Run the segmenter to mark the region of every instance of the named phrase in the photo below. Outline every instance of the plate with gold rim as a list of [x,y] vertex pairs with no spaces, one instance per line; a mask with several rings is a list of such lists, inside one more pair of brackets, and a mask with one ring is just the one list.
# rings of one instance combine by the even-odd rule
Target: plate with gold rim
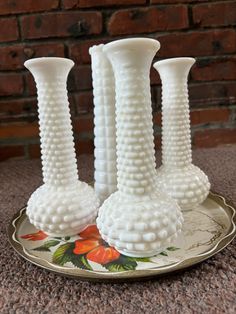
[[62,275],[83,280],[104,281],[125,281],[146,279],[185,269],[203,261],[219,252],[231,242],[236,234],[236,212],[234,208],[228,204],[224,197],[211,192],[204,203],[193,209],[187,210],[183,212],[184,218],[183,232],[177,240],[164,250],[154,257],[148,258],[142,258],[128,257],[121,254],[114,248],[109,246],[101,237],[95,224],[88,225],[80,234],[72,237],[50,237],[42,231],[35,228],[29,221],[27,216],[25,207],[20,210],[12,219],[8,227],[8,238],[15,251],[28,261],[40,267],[56,273]]

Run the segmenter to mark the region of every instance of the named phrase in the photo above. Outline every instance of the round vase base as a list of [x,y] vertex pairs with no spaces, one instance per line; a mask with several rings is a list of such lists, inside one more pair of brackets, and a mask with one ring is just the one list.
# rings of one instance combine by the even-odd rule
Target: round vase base
[[97,215],[97,212],[100,202],[92,187],[85,182],[77,181],[74,185],[66,187],[68,189],[63,190],[43,184],[37,189],[33,193],[28,201],[26,213],[29,217],[29,221],[38,229],[51,236],[56,237],[74,236],[79,233],[89,224],[93,222]]
[[158,169],[157,174],[157,187],[172,198],[176,200],[182,211],[183,210],[191,210],[202,204],[208,196],[210,189],[210,184],[208,178],[201,169],[194,165],[192,164],[182,168],[169,168],[163,165]]

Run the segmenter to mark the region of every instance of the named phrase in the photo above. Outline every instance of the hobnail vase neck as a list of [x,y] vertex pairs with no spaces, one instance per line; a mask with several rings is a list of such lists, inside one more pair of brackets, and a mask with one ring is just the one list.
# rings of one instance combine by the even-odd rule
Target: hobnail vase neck
[[117,148],[118,190],[127,195],[145,195],[156,188],[155,179],[156,175],[155,168],[154,145],[153,134],[151,104],[150,83],[149,74],[152,61],[160,46],[159,42],[153,39],[135,38],[120,40],[105,45],[103,49],[111,63],[114,71],[116,90],[116,116],[117,138]]

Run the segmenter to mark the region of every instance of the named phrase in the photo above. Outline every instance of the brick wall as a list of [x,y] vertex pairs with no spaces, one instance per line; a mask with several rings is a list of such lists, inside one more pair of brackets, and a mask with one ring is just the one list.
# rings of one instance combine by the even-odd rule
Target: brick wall
[[[130,36],[149,36],[158,39],[163,46],[155,59],[179,56],[192,56],[197,58],[197,62],[192,70],[190,79],[191,115],[193,127],[193,145],[199,147],[207,147],[236,142],[236,31],[233,27],[236,23],[236,1],[174,0],[47,0],[40,1],[29,0],[20,1],[14,0],[5,0],[0,3],[0,125],[0,160],[15,156],[23,156],[27,158],[39,157],[39,144],[35,85],[31,75],[22,65],[27,58],[46,56],[57,56],[73,58],[77,65],[70,74],[68,84],[76,146],[78,154],[93,152],[93,112],[90,59],[88,53],[89,46],[102,42]],[[152,69],[151,76],[156,142],[158,146],[160,142],[160,80],[157,73]]]

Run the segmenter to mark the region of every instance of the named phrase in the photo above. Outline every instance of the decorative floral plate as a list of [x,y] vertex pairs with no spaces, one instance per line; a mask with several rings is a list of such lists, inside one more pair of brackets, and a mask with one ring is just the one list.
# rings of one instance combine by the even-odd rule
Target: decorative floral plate
[[16,251],[27,260],[39,266],[63,275],[86,280],[106,281],[107,280],[135,280],[147,278],[187,268],[204,260],[217,253],[230,243],[236,234],[236,225],[235,209],[231,206],[227,204],[224,198],[211,192],[209,196],[203,204],[192,210],[184,211],[184,216],[185,220],[182,235],[172,245],[159,254],[151,258],[138,258],[128,257],[121,254],[114,248],[109,246],[101,237],[95,224],[87,226],[78,236],[60,238],[47,236],[43,231],[35,229],[30,223],[25,212],[25,208],[21,209],[13,218],[8,228],[8,233],[10,242]]

